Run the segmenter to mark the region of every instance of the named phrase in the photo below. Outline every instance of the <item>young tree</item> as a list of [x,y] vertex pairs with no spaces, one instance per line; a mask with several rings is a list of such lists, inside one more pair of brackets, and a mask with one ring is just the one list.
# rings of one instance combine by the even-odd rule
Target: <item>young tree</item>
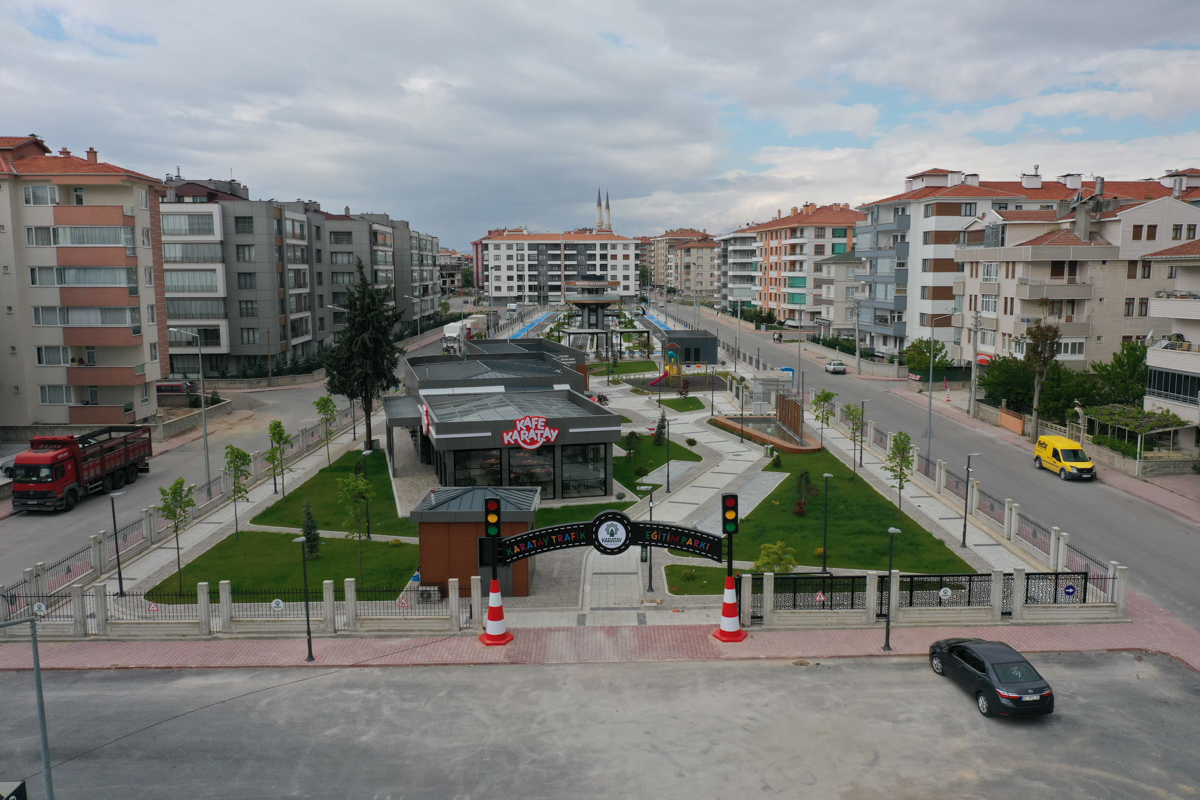
[[181,530],[188,521],[190,510],[196,506],[192,492],[187,486],[184,479],[180,477],[173,482],[169,487],[158,487],[161,499],[160,509],[162,514],[172,525],[176,541],[177,569],[179,584],[179,594],[183,594],[181,555],[179,536]]
[[688,379],[684,378],[679,389],[677,391],[678,397],[685,399],[690,395],[690,384]]
[[666,441],[666,415],[664,409],[660,414],[653,436],[653,442],[654,446],[663,446]]
[[367,503],[375,494],[367,479],[360,472],[356,471],[345,478],[336,479],[339,489],[338,498],[346,510],[344,522],[349,531],[345,537],[358,540],[359,574],[359,585],[362,581],[362,540],[366,537],[365,524]]
[[[912,373],[928,373],[929,363],[930,338],[913,340],[906,350],[906,363]],[[947,351],[945,346],[941,341],[933,340],[934,364],[934,369],[945,369],[951,366],[952,362],[947,356]]]
[[461,275],[462,285],[464,289],[474,288],[475,287],[473,270],[469,268],[462,268]]
[[1022,339],[1025,343],[1024,363],[1033,372],[1032,422],[1030,434],[1031,441],[1036,441],[1038,437],[1039,408],[1043,384],[1050,369],[1056,358],[1061,337],[1061,331],[1057,325],[1046,324],[1044,320],[1040,320],[1028,327]]
[[857,460],[854,449],[862,443],[866,425],[864,410],[862,405],[852,405],[844,406],[844,412],[849,430],[852,447],[852,456],[854,475],[857,475]]
[[1003,356],[995,359],[981,372],[977,384],[991,402],[1007,401],[1006,407],[1017,412],[1023,412],[1032,407],[1033,387],[1033,376],[1031,371],[1022,359],[1012,356]]
[[765,543],[761,546],[760,557],[755,561],[753,569],[758,572],[770,572],[776,574],[788,574],[798,565],[795,556],[795,548],[787,546],[784,542],[778,540],[775,544]]
[[[1116,404],[1141,406],[1148,380],[1147,345],[1143,342],[1123,342],[1120,351],[1114,354],[1110,363],[1092,362],[1091,366],[1099,380],[1104,404]],[[1084,401],[1085,406],[1091,404]]]
[[306,557],[311,560],[319,557],[320,546],[319,529],[311,508],[310,502],[306,500],[303,510],[303,519],[302,530],[305,541],[304,546]]
[[794,515],[805,516],[807,503],[818,495],[820,491],[813,481],[809,470],[802,470],[795,476],[795,489],[797,497],[793,510]]
[[234,504],[235,520],[235,538],[240,539],[240,526],[238,521],[237,504],[239,500],[248,500],[248,489],[247,482],[250,476],[250,469],[253,457],[245,451],[231,444],[226,446],[225,453],[225,472],[229,476],[231,487],[231,498]]
[[642,437],[636,430],[630,430],[624,437],[622,445],[626,452],[626,456],[627,462],[632,462],[635,456]]
[[274,419],[269,425],[268,430],[270,445],[264,458],[271,467],[273,479],[278,475],[279,485],[284,497],[286,497],[286,489],[284,483],[284,474],[286,470],[286,448],[292,444],[292,436],[286,432],[282,422]]
[[333,426],[336,421],[338,410],[334,401],[331,396],[327,394],[312,402],[318,413],[318,419],[322,426],[322,433],[321,440],[324,444],[327,452],[327,464],[331,467],[331,459],[329,446],[333,436]]
[[820,422],[822,426],[820,432],[820,440],[823,448],[823,435],[824,429],[828,426],[832,419],[834,408],[833,402],[838,395],[837,393],[827,390],[822,390],[815,395],[812,404],[813,417]]
[[330,393],[358,399],[361,403],[365,419],[366,441],[371,444],[371,415],[374,402],[386,391],[395,389],[399,384],[396,374],[401,352],[392,341],[392,333],[401,320],[401,312],[387,302],[384,294],[372,287],[366,276],[362,262],[357,260],[358,282],[348,290],[344,305],[346,324],[337,343],[332,349],[327,365],[327,386]]
[[898,493],[898,524],[902,517],[902,495],[903,489],[913,468],[912,439],[906,432],[900,431],[892,435],[892,445],[884,462],[884,470],[889,473],[896,482]]

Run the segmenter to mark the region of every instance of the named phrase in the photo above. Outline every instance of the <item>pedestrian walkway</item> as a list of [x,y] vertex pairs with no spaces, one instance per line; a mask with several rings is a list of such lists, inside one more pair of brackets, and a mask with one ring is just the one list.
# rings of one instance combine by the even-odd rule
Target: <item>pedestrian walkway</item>
[[[306,664],[304,638],[235,640],[41,642],[40,657],[42,669],[97,670],[127,668],[258,668],[303,667],[322,669],[354,667],[514,664],[565,664],[721,660],[796,659],[814,660],[842,657],[882,656],[883,629],[776,631],[753,630],[744,642],[723,644],[711,636],[716,623],[704,626],[650,623],[653,612],[646,612],[648,624],[619,627],[578,626],[535,628],[510,623],[515,640],[505,647],[485,647],[472,632],[440,637],[408,638],[313,638],[314,663]],[[1131,622],[1087,625],[1012,625],[1008,626],[892,628],[890,656],[925,656],[931,642],[949,637],[982,638],[1003,641],[1025,653],[1051,652],[1148,651],[1165,653],[1200,672],[1200,632],[1131,591],[1128,603]],[[28,641],[0,643],[0,670],[30,669],[33,661]]]

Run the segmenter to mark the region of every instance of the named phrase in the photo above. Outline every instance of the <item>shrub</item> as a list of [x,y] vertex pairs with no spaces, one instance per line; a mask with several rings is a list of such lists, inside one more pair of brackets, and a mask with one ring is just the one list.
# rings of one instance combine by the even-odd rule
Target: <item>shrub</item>
[[696,576],[694,569],[686,568],[681,570],[679,576],[681,580],[689,582],[695,580]]
[[615,494],[615,498],[620,501],[625,499],[626,495],[624,492],[618,492]]
[[697,440],[693,438],[686,438],[686,443],[689,447],[693,447],[697,445]]
[[643,465],[639,465],[639,466],[635,468],[634,472],[637,477],[643,477],[649,474],[649,470]]
[[405,543],[398,538],[390,539],[387,546],[391,547],[399,547],[404,546]]
[[1137,458],[1137,446],[1135,442],[1128,442],[1109,436],[1100,435],[1092,437],[1092,443],[1111,450],[1120,454],[1128,458]]
[[771,466],[777,469],[782,468],[782,462],[781,455],[777,452],[771,462]]
[[814,549],[814,555],[819,558],[825,555],[825,548],[819,547]]

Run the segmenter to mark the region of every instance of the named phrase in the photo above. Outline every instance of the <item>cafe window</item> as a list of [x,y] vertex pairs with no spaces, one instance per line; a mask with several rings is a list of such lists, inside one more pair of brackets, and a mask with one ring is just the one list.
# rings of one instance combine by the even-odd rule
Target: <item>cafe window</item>
[[477,450],[462,450],[454,452],[454,486],[495,486],[501,484],[501,472],[500,449],[479,449]]
[[544,446],[535,450],[509,449],[509,486],[542,487],[541,500],[554,499],[554,446]]
[[562,447],[562,486],[563,498],[604,496],[606,485],[606,446],[602,444],[585,444]]

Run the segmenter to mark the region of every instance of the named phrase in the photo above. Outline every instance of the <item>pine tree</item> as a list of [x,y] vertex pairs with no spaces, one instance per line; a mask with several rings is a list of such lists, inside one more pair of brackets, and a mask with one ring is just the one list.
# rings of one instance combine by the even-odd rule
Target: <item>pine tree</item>
[[306,556],[309,560],[319,558],[320,542],[318,526],[311,508],[310,502],[306,500],[303,510],[303,523],[302,525],[303,535],[306,540],[304,546]]
[[656,446],[663,446],[666,441],[666,415],[664,409],[661,413],[653,435],[653,444]]

